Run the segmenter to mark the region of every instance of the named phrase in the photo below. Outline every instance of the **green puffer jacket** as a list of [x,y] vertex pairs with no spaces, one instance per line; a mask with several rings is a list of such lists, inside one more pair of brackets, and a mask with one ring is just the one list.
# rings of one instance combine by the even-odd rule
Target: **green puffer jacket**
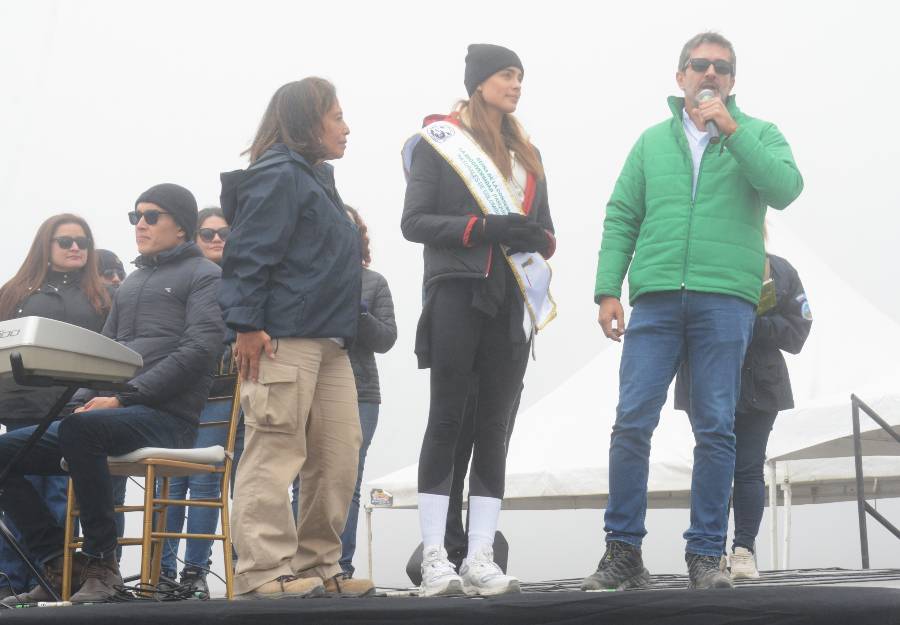
[[629,294],[631,303],[645,293],[684,289],[737,296],[756,304],[759,298],[765,261],[763,226],[767,206],[782,210],[798,197],[804,185],[789,146],[774,124],[743,115],[731,95],[726,104],[739,129],[720,145],[709,145],[702,158],[695,198],[692,202],[693,162],[683,126],[683,98],[669,97],[673,117],[644,131],[629,155],[607,206],[596,277],[595,302],[605,295],[620,297],[622,281],[629,268]]

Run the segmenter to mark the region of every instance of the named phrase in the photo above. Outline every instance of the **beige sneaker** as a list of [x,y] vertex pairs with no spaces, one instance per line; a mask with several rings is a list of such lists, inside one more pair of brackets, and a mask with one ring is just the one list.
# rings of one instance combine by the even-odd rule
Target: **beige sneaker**
[[339,594],[345,596],[369,596],[375,594],[375,587],[371,580],[364,578],[353,578],[344,573],[340,573],[324,581],[325,592],[331,594]]
[[310,597],[323,595],[325,591],[322,580],[317,577],[298,578],[295,576],[289,575],[280,577],[264,584],[246,593],[239,594],[234,596],[236,600],[259,599],[274,599],[294,597]]
[[730,557],[731,579],[754,579],[760,577],[757,567],[754,553],[743,547],[738,546],[734,550]]

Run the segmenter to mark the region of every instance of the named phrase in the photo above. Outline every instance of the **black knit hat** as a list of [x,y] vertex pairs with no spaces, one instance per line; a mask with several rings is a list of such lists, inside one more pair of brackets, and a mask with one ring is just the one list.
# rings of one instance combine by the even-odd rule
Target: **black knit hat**
[[154,186],[142,193],[135,202],[135,207],[142,202],[152,203],[169,212],[177,223],[186,233],[186,242],[194,239],[197,228],[198,216],[198,209],[196,201],[192,193],[187,189],[179,185],[171,183],[162,183]]
[[98,268],[101,274],[107,271],[115,271],[120,277],[120,279],[124,279],[125,275],[124,265],[114,252],[104,249],[98,249],[96,250],[98,261]]
[[465,61],[466,64],[464,82],[468,95],[471,96],[479,85],[495,73],[508,67],[518,67],[524,74],[524,68],[517,54],[508,48],[491,44],[470,44],[468,50]]

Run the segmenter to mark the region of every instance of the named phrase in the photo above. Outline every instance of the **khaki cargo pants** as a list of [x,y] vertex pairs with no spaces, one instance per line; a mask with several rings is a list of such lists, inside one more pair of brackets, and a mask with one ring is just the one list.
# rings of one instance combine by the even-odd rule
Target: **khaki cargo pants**
[[[245,423],[245,448],[237,470],[232,513],[232,536],[238,558],[234,583],[234,593],[246,593],[285,574],[326,579],[340,573],[341,536],[355,485],[361,436],[355,382],[347,352],[331,339],[278,338],[275,359],[262,355],[258,382],[242,382],[240,397]],[[302,482],[298,519],[295,523],[290,502],[290,486],[299,473]]]

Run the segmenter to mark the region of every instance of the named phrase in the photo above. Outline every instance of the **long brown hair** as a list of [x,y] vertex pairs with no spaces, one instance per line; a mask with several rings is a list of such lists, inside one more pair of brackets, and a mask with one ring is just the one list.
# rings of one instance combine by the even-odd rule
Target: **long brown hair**
[[527,138],[520,124],[512,114],[503,114],[499,128],[492,124],[487,104],[480,92],[476,90],[468,101],[461,101],[458,106],[458,110],[465,110],[468,114],[467,124],[474,138],[490,157],[504,176],[509,179],[512,175],[512,162],[510,152],[514,153],[523,167],[538,179],[544,179],[544,170],[536,150]]
[[87,262],[82,270],[80,287],[98,314],[108,311],[110,306],[109,294],[99,275],[96,248],[90,227],[84,219],[74,214],[62,213],[51,217],[44,221],[39,228],[24,262],[14,277],[0,288],[0,320],[7,320],[14,316],[17,308],[32,291],[44,284],[51,264],[51,249],[54,234],[59,226],[65,224],[77,224],[81,227],[92,244],[87,251]]
[[361,239],[362,265],[367,268],[371,263],[371,256],[370,239],[368,233],[368,228],[358,211],[350,205],[344,204],[344,207],[351,216],[359,231]]
[[249,154],[251,163],[255,162],[276,143],[282,143],[303,156],[312,164],[320,160],[326,155],[320,141],[323,119],[337,100],[335,86],[324,78],[308,77],[301,80],[288,83],[279,88],[272,97],[263,116],[253,143],[242,155]]

